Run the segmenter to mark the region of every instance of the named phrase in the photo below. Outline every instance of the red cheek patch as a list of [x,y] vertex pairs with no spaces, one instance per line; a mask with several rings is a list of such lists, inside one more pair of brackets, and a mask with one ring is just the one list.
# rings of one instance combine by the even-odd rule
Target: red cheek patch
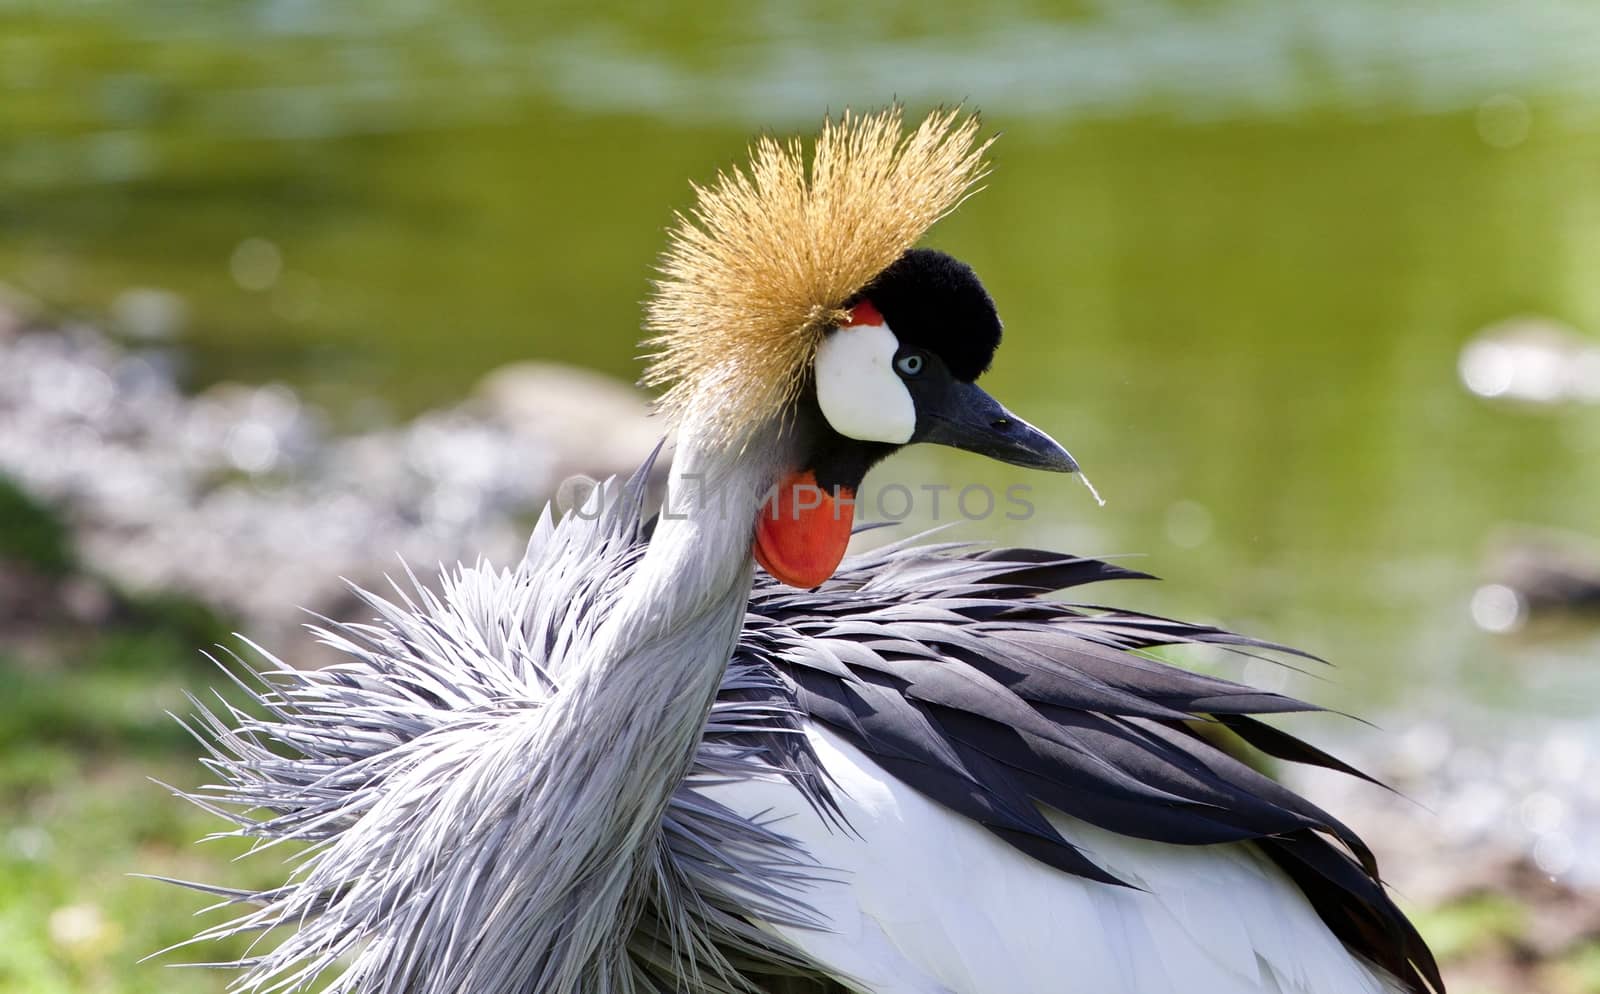
[[819,585],[833,575],[844,555],[851,533],[854,509],[854,491],[840,487],[837,496],[817,485],[814,473],[809,470],[790,474],[781,481],[775,495],[767,501],[756,522],[753,552],[758,563],[775,578],[788,585],[808,589]]

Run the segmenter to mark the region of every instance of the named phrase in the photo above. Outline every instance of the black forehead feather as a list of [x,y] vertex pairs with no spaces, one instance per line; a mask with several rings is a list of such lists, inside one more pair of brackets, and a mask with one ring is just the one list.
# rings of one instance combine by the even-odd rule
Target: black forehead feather
[[922,248],[910,249],[880,275],[859,295],[871,301],[903,344],[913,345],[939,355],[953,375],[970,383],[988,369],[1001,338],[1002,326],[992,300],[971,267],[940,251]]

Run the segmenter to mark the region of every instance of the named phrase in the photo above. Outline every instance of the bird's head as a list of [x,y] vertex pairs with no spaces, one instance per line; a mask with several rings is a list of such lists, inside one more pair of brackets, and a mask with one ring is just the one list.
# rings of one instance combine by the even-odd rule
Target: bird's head
[[990,367],[1003,329],[993,302],[970,266],[931,248],[907,251],[846,305],[846,322],[824,334],[814,359],[811,383],[797,401],[794,464],[757,520],[755,550],[763,566],[777,578],[798,586],[815,586],[834,572],[848,541],[854,499],[867,470],[906,445],[925,442],[959,448],[1019,466],[1063,472],[1076,472],[1077,464],[1060,444],[1009,411],[974,382]]
[[975,118],[940,110],[904,134],[898,107],[877,114],[827,121],[808,162],[803,145],[763,139],[753,147],[750,173],[723,174],[712,187],[697,189],[698,203],[675,227],[649,313],[657,351],[645,382],[669,386],[661,406],[680,423],[693,424],[700,444],[743,452],[758,439],[779,439],[773,490],[755,515],[753,549],[762,566],[784,583],[811,588],[833,575],[849,541],[856,492],[869,468],[905,445],[926,442],[960,448],[1024,467],[1074,473],[1078,465],[1060,444],[1005,409],[974,382],[990,365],[1001,338],[1001,322],[992,300],[971,268],[942,252],[913,247],[931,224],[959,204],[986,172]]

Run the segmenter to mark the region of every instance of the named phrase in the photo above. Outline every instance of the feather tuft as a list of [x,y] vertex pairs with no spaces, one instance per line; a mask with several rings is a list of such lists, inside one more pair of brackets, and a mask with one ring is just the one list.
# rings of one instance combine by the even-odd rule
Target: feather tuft
[[695,184],[696,206],[676,217],[646,316],[651,363],[644,376],[646,386],[667,388],[659,406],[677,423],[696,415],[717,442],[741,446],[752,428],[780,417],[801,392],[821,337],[846,318],[845,305],[969,195],[988,172],[983,157],[993,140],[978,141],[979,119],[958,109],[935,110],[907,134],[899,105],[872,114],[845,113],[825,121],[808,162],[803,142],[762,136],[751,148],[748,171],[731,169],[706,188]]

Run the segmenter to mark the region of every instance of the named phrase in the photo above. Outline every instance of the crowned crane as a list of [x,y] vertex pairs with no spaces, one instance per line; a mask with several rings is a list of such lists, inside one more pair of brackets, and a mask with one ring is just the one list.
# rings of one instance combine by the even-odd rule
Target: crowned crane
[[646,382],[662,386],[677,445],[662,513],[645,517],[646,469],[556,522],[547,509],[517,565],[449,570],[436,593],[413,580],[386,598],[362,592],[377,621],[320,628],[345,663],[302,672],[267,654],[241,678],[260,708],[199,707],[194,723],[221,783],[188,794],[260,844],[309,843],[281,886],[255,892],[205,886],[238,913],[193,940],[274,931],[237,962],[236,991],[296,991],[321,978],[329,991],[380,994],[843,994],[1346,994],[1443,991],[1431,952],[1385,891],[1369,848],[1335,817],[1212,744],[1206,724],[1271,757],[1360,774],[1256,716],[1313,709],[1296,700],[1165,663],[1154,650],[1196,643],[1249,652],[1281,648],[1201,625],[1066,602],[1054,593],[1136,574],[1105,562],[1034,550],[901,542],[845,559],[855,493],[868,469],[908,444],[941,443],[1028,468],[1075,472],[1068,452],[978,388],[1002,335],[994,304],[969,266],[915,243],[987,173],[975,118],[941,110],[909,129],[897,109],[827,121],[812,147],[759,139],[748,168],[721,175],[675,225],[648,314],[654,352]]

